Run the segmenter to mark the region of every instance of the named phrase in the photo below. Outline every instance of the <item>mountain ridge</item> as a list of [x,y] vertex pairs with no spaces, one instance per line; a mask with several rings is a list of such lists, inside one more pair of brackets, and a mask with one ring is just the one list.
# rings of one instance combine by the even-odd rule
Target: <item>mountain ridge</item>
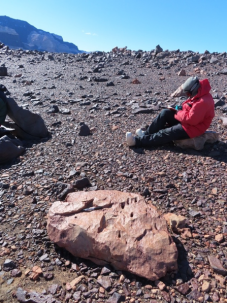
[[78,49],[78,47],[74,44],[69,42],[65,42],[62,37],[56,34],[45,31],[41,29],[38,29],[26,21],[11,18],[7,16],[0,16],[0,41],[11,48],[21,48],[25,50],[33,50],[53,52],[60,53],[62,52],[76,54],[84,52],[84,51]]

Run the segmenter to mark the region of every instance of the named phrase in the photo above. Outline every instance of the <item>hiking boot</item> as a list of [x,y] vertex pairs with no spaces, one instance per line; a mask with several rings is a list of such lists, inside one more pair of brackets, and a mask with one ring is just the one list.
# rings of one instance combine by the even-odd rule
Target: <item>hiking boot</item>
[[131,132],[127,132],[126,135],[126,142],[129,147],[134,146],[136,145],[136,141],[134,136],[133,136]]
[[145,134],[146,132],[141,129],[137,129],[136,131],[136,135],[140,138],[143,138],[141,137],[145,136]]

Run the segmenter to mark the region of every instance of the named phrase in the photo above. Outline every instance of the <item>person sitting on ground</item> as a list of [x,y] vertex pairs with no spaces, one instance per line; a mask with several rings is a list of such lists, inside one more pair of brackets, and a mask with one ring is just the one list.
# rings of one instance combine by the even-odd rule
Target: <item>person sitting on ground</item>
[[192,138],[202,135],[209,127],[215,115],[214,108],[214,101],[210,93],[211,87],[208,79],[199,80],[198,77],[189,77],[176,92],[170,96],[179,96],[179,91],[187,95],[189,98],[183,102],[181,106],[177,106],[174,108],[168,109],[163,109],[146,130],[138,129],[136,131],[136,136],[133,136],[131,132],[126,132],[126,142],[128,146],[143,147],[149,147],[161,145],[171,142],[171,141]]

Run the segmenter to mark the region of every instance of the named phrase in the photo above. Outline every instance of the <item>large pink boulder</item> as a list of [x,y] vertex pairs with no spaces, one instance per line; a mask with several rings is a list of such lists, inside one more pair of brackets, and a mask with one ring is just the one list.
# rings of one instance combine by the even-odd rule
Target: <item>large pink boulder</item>
[[66,202],[58,201],[53,204],[49,210],[47,230],[51,241],[66,249],[75,256],[88,259],[99,265],[111,264],[115,269],[120,270],[128,271],[151,280],[156,280],[177,269],[177,260],[178,254],[176,246],[169,234],[167,230],[167,224],[164,218],[160,216],[155,207],[147,203],[142,196],[137,194],[120,192],[121,191],[99,190],[101,191],[81,192],[71,193],[66,197]]

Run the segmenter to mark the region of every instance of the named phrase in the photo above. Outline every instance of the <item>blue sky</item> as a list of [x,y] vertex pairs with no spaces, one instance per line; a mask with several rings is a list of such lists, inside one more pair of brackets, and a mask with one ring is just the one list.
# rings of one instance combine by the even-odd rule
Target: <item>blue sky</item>
[[64,41],[71,42],[77,45],[79,49],[89,51],[110,51],[114,46],[123,47],[127,46],[130,50],[136,50],[140,49],[148,51],[154,49],[158,44],[164,49],[174,50],[179,49],[183,51],[191,50],[202,53],[206,50],[213,52],[222,52],[227,51],[227,20],[226,16],[227,8],[227,0],[117,0],[0,0],[0,15],[5,15],[17,19],[23,20],[40,29],[63,36]]

